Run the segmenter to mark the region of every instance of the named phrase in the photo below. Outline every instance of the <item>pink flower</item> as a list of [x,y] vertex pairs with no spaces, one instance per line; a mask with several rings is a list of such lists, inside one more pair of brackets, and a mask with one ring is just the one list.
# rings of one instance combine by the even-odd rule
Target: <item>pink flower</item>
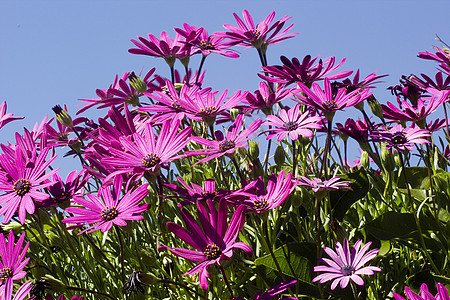
[[26,275],[26,271],[22,271],[27,264],[30,258],[24,259],[29,245],[29,241],[22,250],[22,245],[25,237],[25,233],[22,234],[15,245],[15,237],[13,232],[11,229],[6,242],[4,235],[0,235],[0,253],[1,257],[0,266],[0,293],[3,299],[11,299],[13,290],[13,281],[21,279]]
[[414,143],[422,144],[431,143],[426,138],[430,136],[429,130],[421,129],[417,127],[411,127],[403,128],[402,124],[398,124],[391,129],[384,131],[376,131],[372,136],[374,141],[387,142],[386,149],[394,148],[398,151],[402,152],[407,149],[412,152]]
[[15,120],[24,119],[24,117],[13,117],[13,114],[11,113],[6,113],[7,105],[5,100],[0,106],[0,128],[1,128],[7,124]]
[[360,249],[363,240],[358,240],[351,251],[350,250],[348,239],[344,239],[344,247],[338,241],[336,244],[336,252],[325,246],[324,251],[329,255],[331,259],[323,258],[320,260],[328,265],[327,266],[323,265],[314,267],[314,272],[324,272],[313,279],[313,282],[320,281],[322,283],[332,280],[331,288],[333,291],[340,282],[341,288],[345,288],[351,280],[359,285],[363,285],[364,282],[360,275],[373,275],[375,271],[381,271],[380,268],[372,266],[362,267],[365,264],[376,256],[379,250],[378,249],[374,249],[366,253],[372,242],[367,243]]
[[121,199],[120,197],[122,186],[121,176],[117,176],[114,182],[114,193],[112,193],[109,187],[99,189],[97,196],[90,194],[86,194],[89,200],[79,197],[74,197],[74,201],[85,207],[78,207],[70,207],[66,209],[67,212],[76,214],[76,216],[66,218],[61,221],[64,223],[87,224],[95,224],[83,230],[79,234],[86,232],[90,233],[99,229],[103,232],[110,230],[113,225],[123,226],[127,226],[126,220],[141,220],[144,218],[140,214],[148,209],[150,205],[149,203],[139,204],[148,194],[148,184],[142,184],[132,192],[131,188]]

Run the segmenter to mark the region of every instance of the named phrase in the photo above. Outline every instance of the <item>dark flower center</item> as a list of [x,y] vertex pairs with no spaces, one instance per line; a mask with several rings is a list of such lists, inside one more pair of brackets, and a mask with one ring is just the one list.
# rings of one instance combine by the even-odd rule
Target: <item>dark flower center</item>
[[23,196],[27,194],[30,191],[31,187],[31,186],[28,180],[26,179],[19,179],[14,183],[13,188],[17,195],[22,197]]
[[201,42],[200,40],[200,44],[201,48],[205,49],[206,50],[210,50],[215,49],[214,46],[214,44],[209,42],[204,41],[203,39]]
[[219,145],[219,150],[222,152],[224,152],[231,149],[235,147],[235,143],[233,141],[225,140],[226,141],[222,141]]
[[4,282],[5,281],[9,278],[11,278],[13,277],[13,273],[11,269],[11,268],[6,267],[6,268],[1,269],[0,272],[0,281]]
[[253,32],[255,36],[255,38],[259,38],[259,37],[261,33],[259,29],[255,29],[254,31],[253,29]]
[[200,112],[205,113],[209,115],[213,113],[216,109],[216,107],[214,106],[210,107],[202,108],[200,111]]
[[147,168],[151,168],[155,166],[162,161],[160,159],[155,153],[148,153],[142,160],[143,166]]
[[264,209],[268,207],[269,205],[269,203],[265,197],[262,197],[260,198],[253,203],[255,209]]
[[348,276],[352,275],[354,271],[354,267],[349,265],[346,265],[341,268],[341,271],[344,276]]
[[212,199],[216,196],[217,192],[215,191],[211,192],[205,192],[204,191],[203,196],[209,199],[214,200]]
[[106,221],[110,221],[116,218],[119,214],[118,210],[114,206],[111,208],[109,208],[101,211],[101,217]]
[[291,122],[286,122],[284,125],[285,129],[289,131],[292,131],[297,129],[298,128],[298,124],[294,122],[290,121]]
[[182,106],[177,102],[179,101],[176,101],[172,103],[171,106],[173,108],[181,110],[182,108]]
[[204,252],[203,252],[207,257],[208,260],[212,260],[216,259],[221,255],[222,251],[217,245],[213,243],[214,244],[208,244],[205,248]]
[[337,105],[335,101],[326,101],[328,102],[323,102],[323,107],[328,110],[333,110],[337,108]]
[[403,144],[407,143],[407,139],[406,138],[405,133],[401,132],[399,132],[392,136],[391,141],[392,143],[397,144]]

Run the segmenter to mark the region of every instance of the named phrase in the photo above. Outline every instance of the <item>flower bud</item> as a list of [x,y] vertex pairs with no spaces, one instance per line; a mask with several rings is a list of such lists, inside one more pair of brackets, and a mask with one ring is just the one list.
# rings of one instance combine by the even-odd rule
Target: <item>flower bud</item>
[[296,208],[300,207],[303,203],[304,201],[304,193],[303,189],[298,189],[300,190],[296,190],[292,196],[292,194],[289,196],[291,201],[292,205]]
[[234,122],[235,119],[236,121],[237,116],[240,114],[240,110],[236,108],[232,108],[231,110],[230,108],[230,115]]
[[364,112],[364,101],[362,101],[360,102],[354,106],[354,107],[362,112],[363,110]]
[[260,159],[256,159],[252,161],[252,167],[251,172],[252,178],[256,180],[259,177],[264,175],[264,171],[261,162],[258,160]]
[[25,231],[25,227],[21,224],[17,222],[11,221],[6,224],[2,224],[1,227],[1,232],[5,233],[10,231],[13,230],[16,235]]
[[63,125],[69,128],[73,129],[73,123],[72,119],[68,113],[67,110],[63,109],[60,105],[57,105],[52,108],[56,115],[56,119]]
[[360,160],[361,166],[366,169],[369,167],[370,160],[369,162],[369,156],[367,152],[366,151],[362,151]]
[[140,249],[142,250],[139,250],[139,254],[144,264],[150,267],[157,267],[158,265],[158,261],[154,255],[153,255],[148,251],[144,249]]
[[276,165],[280,167],[284,164],[285,160],[285,153],[284,149],[281,145],[279,146],[278,146],[275,152],[274,158]]
[[147,92],[147,86],[145,82],[137,75],[133,72],[131,72],[128,76],[129,82],[132,87],[137,91],[142,93]]
[[383,146],[383,148],[380,155],[382,164],[386,171],[388,172],[392,172],[395,168],[396,164],[394,160],[394,157],[391,151],[392,150],[385,149]]
[[372,94],[368,99],[367,97],[367,101],[369,105],[370,109],[374,115],[383,120],[384,119],[383,114],[383,110],[380,104],[377,100]]
[[253,140],[250,140],[249,143],[249,148],[248,152],[250,156],[251,159],[254,160],[258,158],[259,156],[259,147],[258,143]]

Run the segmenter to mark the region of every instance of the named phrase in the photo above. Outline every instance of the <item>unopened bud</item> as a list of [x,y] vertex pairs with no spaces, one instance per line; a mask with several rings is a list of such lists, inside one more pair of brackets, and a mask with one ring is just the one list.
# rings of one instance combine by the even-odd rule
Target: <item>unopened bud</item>
[[147,92],[147,86],[145,82],[137,75],[133,72],[131,72],[128,76],[129,81],[131,86],[137,91],[142,93]]
[[354,106],[354,107],[362,112],[363,110],[364,112],[364,101],[362,101],[360,102]]
[[276,165],[280,167],[284,164],[285,160],[285,153],[284,149],[281,145],[279,146],[278,146],[275,152],[274,158]]
[[251,172],[252,178],[256,180],[259,177],[264,175],[264,170],[260,161],[258,160],[260,159],[256,159],[252,161],[252,167]]
[[250,156],[251,159],[254,160],[258,158],[259,156],[259,147],[258,143],[253,140],[250,140],[249,143],[249,148],[248,152]]
[[395,168],[396,164],[394,160],[394,157],[391,151],[391,150],[383,148],[380,155],[381,157],[382,164],[386,171],[388,172],[392,172]]
[[236,108],[232,108],[231,110],[230,108],[230,115],[233,120],[236,120],[237,116],[240,114],[240,110]]
[[369,156],[367,152],[366,151],[362,151],[360,160],[361,166],[366,169],[369,167],[370,160],[369,162]]
[[367,97],[367,101],[369,105],[370,109],[374,115],[383,120],[384,119],[383,114],[383,110],[380,104],[377,100],[372,94],[368,99]]
[[142,250],[139,250],[139,254],[144,264],[150,267],[157,267],[158,265],[158,261],[154,255],[153,255],[148,251],[144,249],[140,249]]
[[60,105],[57,105],[52,108],[56,115],[56,119],[63,125],[69,128],[73,129],[73,123],[72,119],[66,110],[61,107]]
[[291,193],[290,197],[292,205],[296,208],[300,207],[303,203],[304,193],[303,189],[298,189],[300,190],[296,190],[293,195]]

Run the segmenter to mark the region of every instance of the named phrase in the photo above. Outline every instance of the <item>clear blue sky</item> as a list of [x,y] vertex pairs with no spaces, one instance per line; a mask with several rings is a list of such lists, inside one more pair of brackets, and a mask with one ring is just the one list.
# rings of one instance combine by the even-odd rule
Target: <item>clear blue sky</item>
[[[279,55],[302,58],[306,55],[334,56],[338,59],[348,58],[341,70],[353,70],[360,69],[363,76],[373,72],[391,75],[373,92],[381,102],[396,101],[386,90],[387,86],[397,84],[401,74],[422,73],[434,76],[436,64],[416,58],[418,51],[433,51],[432,46],[440,44],[434,39],[435,32],[450,43],[448,19],[449,1],[207,1],[8,1],[0,1],[0,101],[7,101],[8,111],[27,119],[9,124],[1,130],[0,143],[12,141],[14,132],[32,126],[46,115],[54,116],[51,107],[57,104],[66,104],[72,114],[79,109],[80,98],[94,98],[96,88],[107,88],[116,74],[155,67],[160,74],[169,76],[168,68],[161,59],[130,54],[126,51],[132,47],[131,39],[152,33],[158,37],[161,31],[167,31],[173,37],[173,27],[181,27],[184,22],[207,29],[209,33],[225,30],[223,24],[236,24],[232,12],[242,16],[242,10],[247,9],[258,23],[275,9],[276,20],[286,15],[293,17],[288,24],[294,23],[293,32],[300,33],[295,38],[270,47],[268,53],[269,64],[279,64]],[[211,86],[216,90],[256,90],[259,80],[256,74],[260,69],[256,50],[238,47],[242,57],[236,60],[212,54],[206,61],[206,86]],[[106,114],[106,110],[100,111],[94,110],[87,115],[95,119]],[[192,67],[197,67],[198,60],[197,56],[192,62]],[[354,114],[354,110],[342,114]]]

